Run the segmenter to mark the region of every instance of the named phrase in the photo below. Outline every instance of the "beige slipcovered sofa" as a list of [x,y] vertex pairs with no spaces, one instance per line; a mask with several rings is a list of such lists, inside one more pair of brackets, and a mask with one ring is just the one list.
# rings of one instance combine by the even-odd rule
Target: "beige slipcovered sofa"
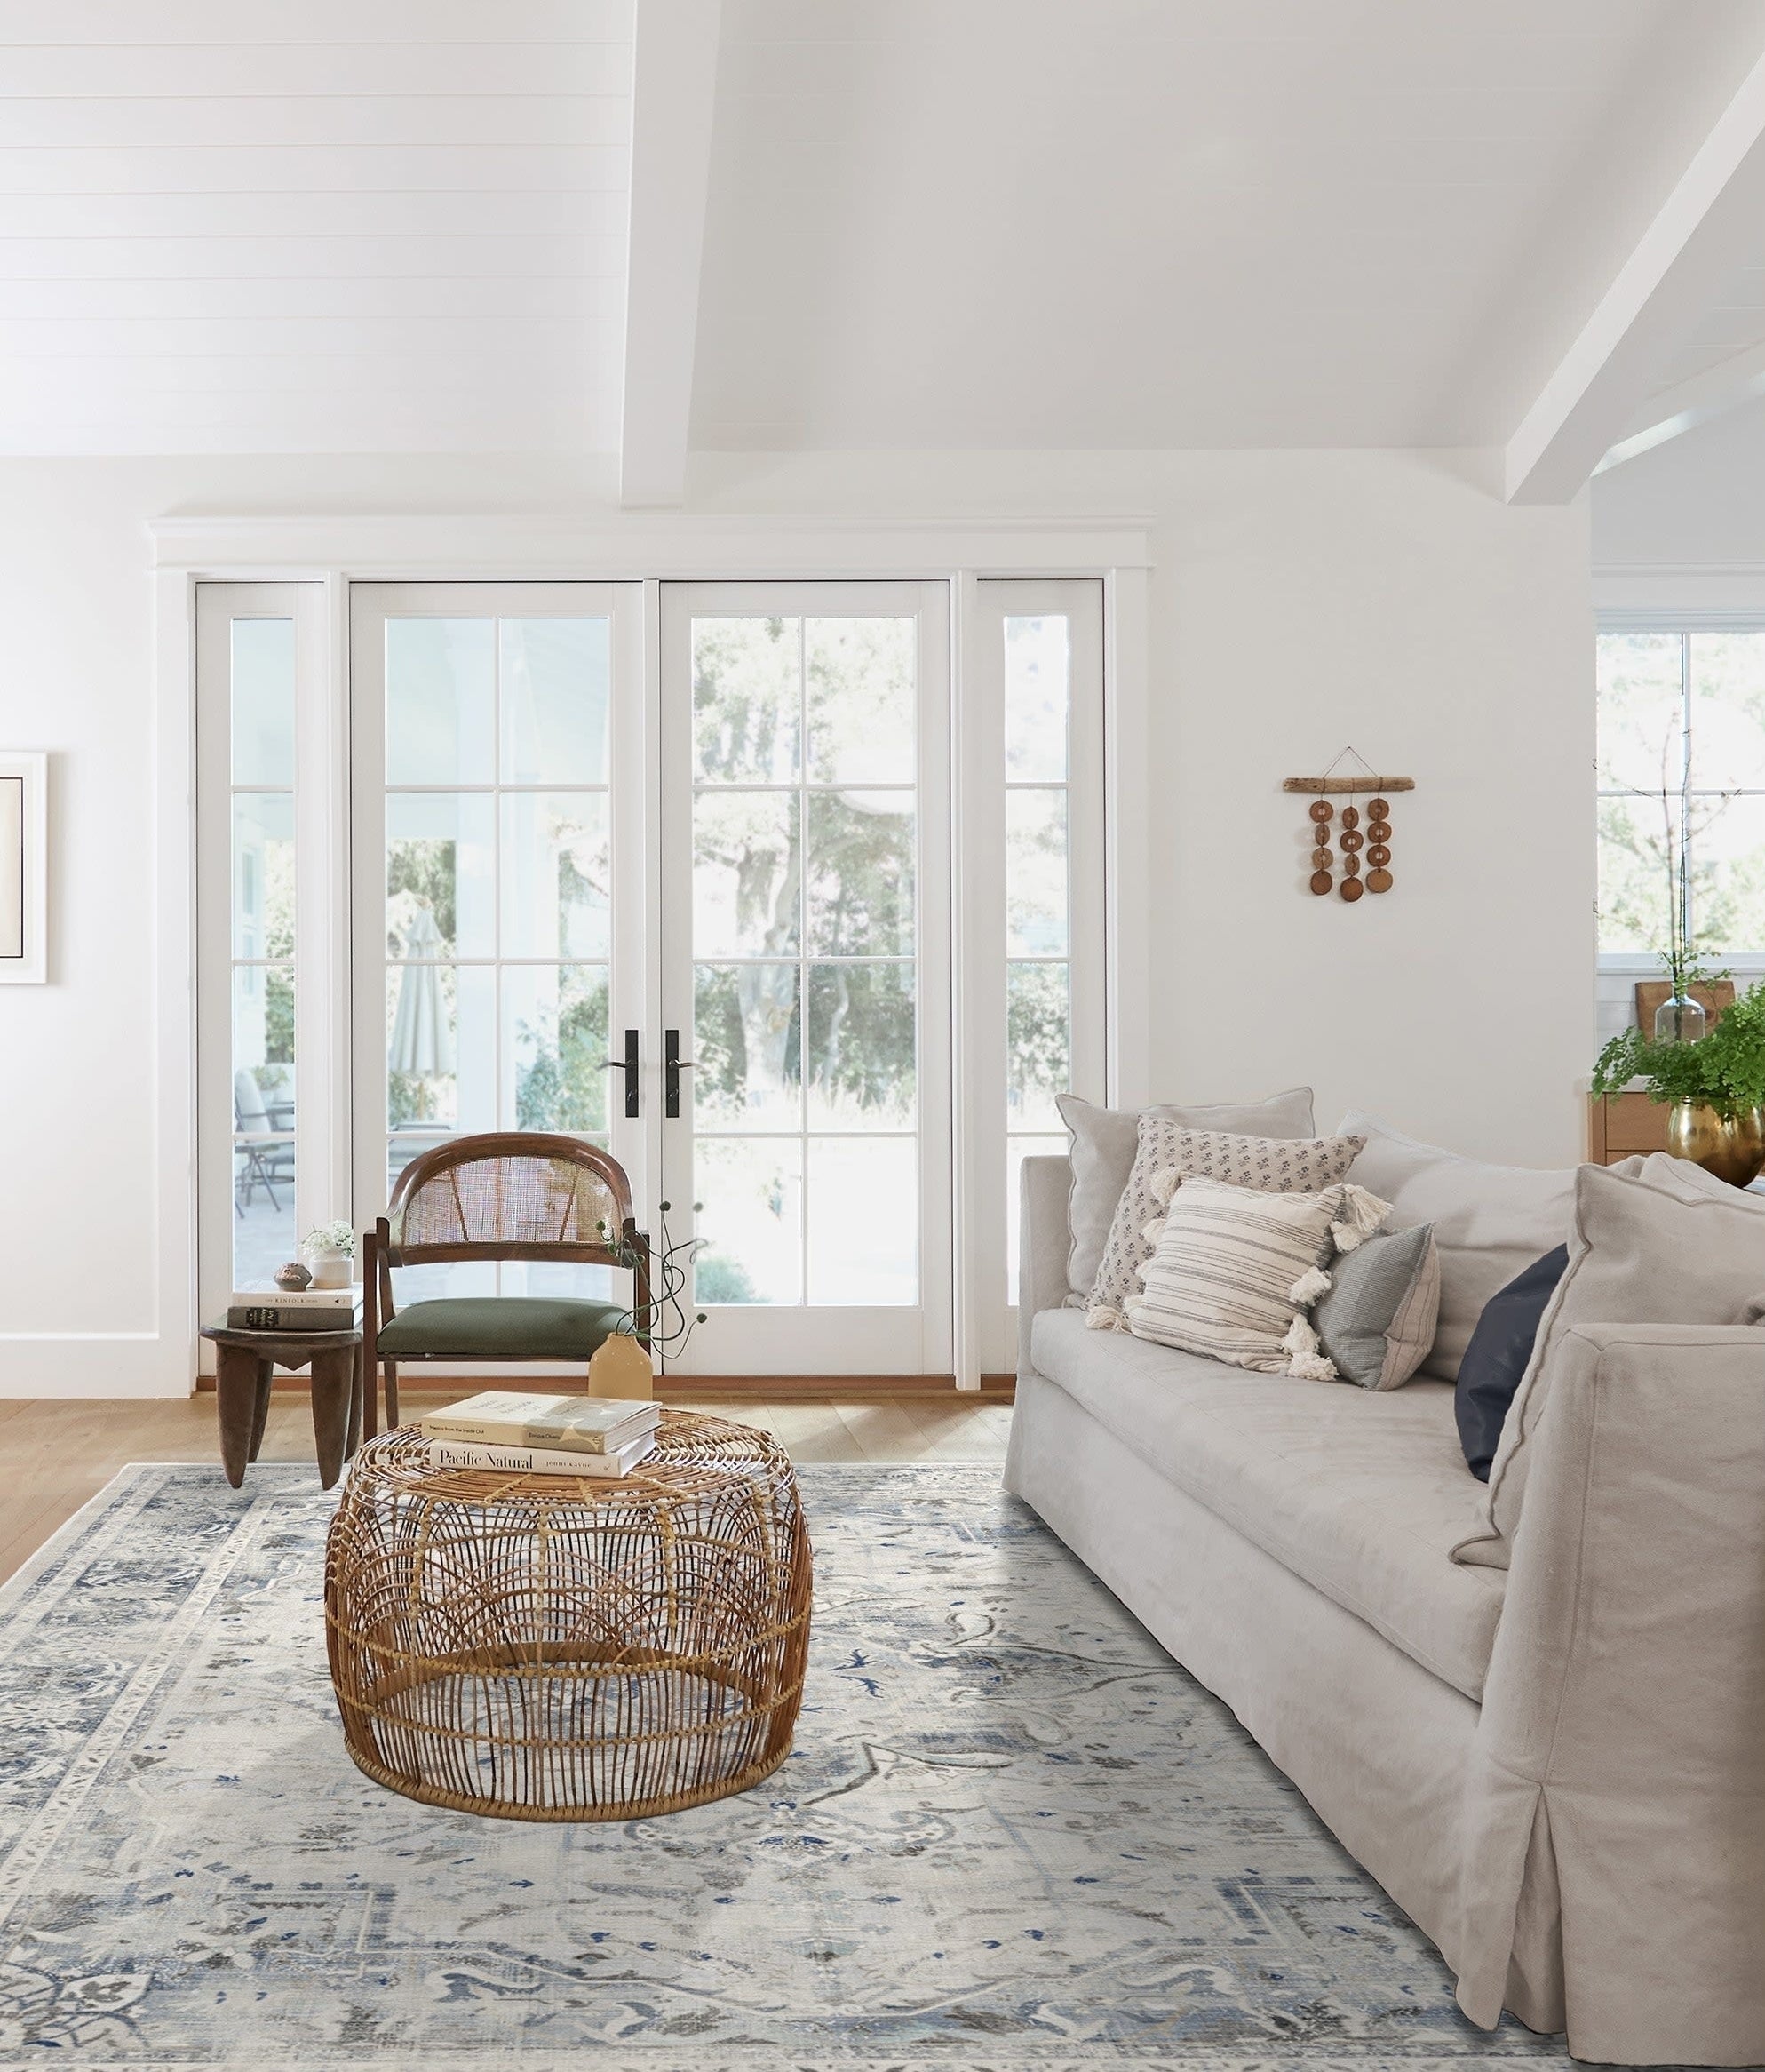
[[[1488,1534],[1485,1492],[1463,1464],[1449,1382],[1422,1377],[1388,1393],[1248,1373],[1087,1325],[1068,1287],[1068,1160],[1040,1157],[1022,1165],[1022,1355],[1006,1481],[1204,1685],[1222,1698],[1339,1837],[1442,1949],[1470,2019],[1492,2027],[1505,2008],[1590,2061],[1738,2066],[1765,2062],[1765,1355],[1757,1327],[1584,1323],[1566,1335],[1530,1451],[1525,1501],[1505,1568],[1451,1558]],[[1535,1231],[1504,1231],[1499,1208],[1458,1218],[1460,1246],[1491,1247],[1492,1290],[1537,1244]]]

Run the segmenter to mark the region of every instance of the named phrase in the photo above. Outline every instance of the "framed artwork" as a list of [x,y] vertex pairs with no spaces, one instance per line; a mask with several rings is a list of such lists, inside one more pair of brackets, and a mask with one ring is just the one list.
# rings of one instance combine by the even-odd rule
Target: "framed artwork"
[[46,755],[41,752],[0,752],[0,983],[44,983],[46,977]]

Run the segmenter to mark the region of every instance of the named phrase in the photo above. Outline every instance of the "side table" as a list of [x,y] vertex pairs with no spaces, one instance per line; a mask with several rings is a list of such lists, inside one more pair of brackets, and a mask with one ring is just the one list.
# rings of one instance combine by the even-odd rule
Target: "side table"
[[239,1329],[209,1325],[200,1334],[217,1346],[217,1391],[222,1465],[231,1486],[241,1486],[247,1464],[257,1460],[265,1430],[274,1367],[295,1369],[310,1365],[312,1415],[322,1486],[332,1487],[359,1442],[362,1415],[362,1331],[359,1327],[316,1332]]

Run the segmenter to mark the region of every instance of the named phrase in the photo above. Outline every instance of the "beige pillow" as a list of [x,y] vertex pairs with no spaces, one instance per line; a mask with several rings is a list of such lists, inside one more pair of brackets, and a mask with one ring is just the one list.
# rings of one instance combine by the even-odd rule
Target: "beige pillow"
[[1102,1107],[1069,1094],[1059,1096],[1056,1104],[1070,1136],[1069,1286],[1082,1304],[1088,1300],[1101,1266],[1114,1215],[1134,1164],[1141,1114],[1148,1112],[1189,1128],[1276,1138],[1307,1138],[1315,1133],[1312,1089],[1300,1087],[1254,1103],[1194,1106],[1162,1104],[1141,1111]]
[[1507,1567],[1524,1494],[1530,1441],[1547,1407],[1551,1380],[1569,1334],[1584,1326],[1640,1324],[1729,1325],[1745,1319],[1765,1287],[1765,1199],[1724,1184],[1684,1161],[1657,1152],[1634,1170],[1585,1166],[1577,1172],[1569,1240],[1570,1262],[1546,1311],[1534,1350],[1502,1428],[1483,1502],[1484,1528],[1453,1549],[1453,1559],[1466,1565]]
[[1302,1315],[1332,1285],[1326,1271],[1340,1247],[1354,1247],[1386,1207],[1340,1183],[1315,1192],[1276,1192],[1188,1177],[1176,1186],[1155,1248],[1141,1274],[1144,1290],[1125,1301],[1125,1318],[1134,1335],[1254,1371],[1334,1378],[1335,1368],[1316,1355],[1315,1340]]
[[1387,1228],[1393,1231],[1426,1223],[1432,1226],[1441,1274],[1435,1341],[1420,1371],[1426,1375],[1453,1381],[1472,1333],[1488,1301],[1536,1260],[1565,1240],[1575,1169],[1544,1170],[1491,1164],[1417,1142],[1363,1112],[1351,1110],[1338,1126],[1340,1133],[1362,1136],[1367,1142],[1349,1177],[1393,1206]]
[[1344,1179],[1364,1140],[1357,1137],[1279,1139],[1190,1129],[1153,1111],[1140,1118],[1136,1159],[1117,1205],[1087,1311],[1087,1321],[1093,1329],[1127,1329],[1123,1305],[1140,1290],[1139,1272],[1151,1255],[1174,1182],[1195,1176],[1270,1192],[1315,1192]]

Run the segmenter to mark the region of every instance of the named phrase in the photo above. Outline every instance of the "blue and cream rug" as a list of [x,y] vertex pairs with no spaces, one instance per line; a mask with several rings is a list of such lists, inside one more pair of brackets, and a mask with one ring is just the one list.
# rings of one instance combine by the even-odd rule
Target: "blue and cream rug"
[[207,1467],[129,1468],[0,1598],[0,2065],[302,2071],[387,2064],[438,2072],[744,2072],[933,2067],[982,2072],[1150,2064],[1372,2071],[1565,2060],[1560,2047],[1511,2025],[1490,2037],[1462,2021],[1435,1950],[1343,1853],[1232,1720],[981,1466],[806,1470],[818,1579],[811,1682],[792,1758],[749,1796],[629,1827],[523,1825],[432,1811],[377,1789],[344,1756],[322,1639],[321,1550],[331,1505],[309,1469],[258,1466],[237,1494]]

